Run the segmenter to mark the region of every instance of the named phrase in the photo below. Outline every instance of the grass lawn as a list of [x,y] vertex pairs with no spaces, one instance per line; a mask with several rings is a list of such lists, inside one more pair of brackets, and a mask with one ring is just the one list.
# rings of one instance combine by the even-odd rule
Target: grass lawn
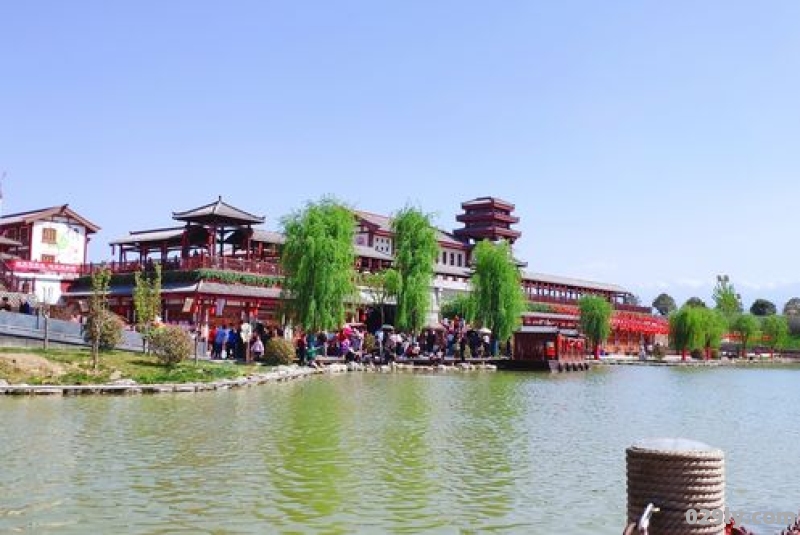
[[200,382],[239,377],[258,371],[265,372],[265,367],[250,365],[245,366],[232,363],[217,363],[189,360],[170,368],[161,365],[154,356],[120,351],[102,352],[99,359],[99,369],[95,372],[92,368],[91,352],[85,348],[64,349],[0,348],[0,378],[12,383],[69,385],[74,384],[103,384],[119,378],[131,379],[141,384]]

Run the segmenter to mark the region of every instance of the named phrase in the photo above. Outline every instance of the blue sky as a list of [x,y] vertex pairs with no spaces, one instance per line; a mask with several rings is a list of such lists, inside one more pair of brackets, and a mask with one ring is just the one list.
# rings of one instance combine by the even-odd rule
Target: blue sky
[[438,225],[451,230],[461,201],[490,194],[515,202],[523,236],[516,248],[533,271],[618,283],[650,302],[662,290],[682,301],[694,294],[709,300],[716,274],[727,273],[747,304],[759,296],[782,302],[800,293],[794,222],[800,191],[800,135],[800,2],[792,1],[681,0],[661,1],[316,1],[40,1],[0,3],[0,170],[5,170],[3,210],[7,213],[66,203],[103,228],[89,249],[93,260],[110,258],[109,241],[131,230],[171,225],[170,213],[204,204],[220,195],[233,204],[267,217],[269,228],[279,229],[279,217],[329,193],[361,209],[390,214],[409,202],[433,214]]

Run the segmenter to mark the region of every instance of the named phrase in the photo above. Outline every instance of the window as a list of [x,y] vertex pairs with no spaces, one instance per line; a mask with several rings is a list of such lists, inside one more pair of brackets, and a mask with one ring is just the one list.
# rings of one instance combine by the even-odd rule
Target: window
[[442,257],[441,262],[442,264],[446,264],[447,257],[447,253],[446,252],[442,252]]
[[463,258],[462,254],[458,254],[457,259],[457,263],[458,267],[462,267]]
[[450,265],[455,265],[455,254],[451,252],[450,255]]
[[20,229],[19,240],[23,245],[27,245],[29,242],[29,229],[28,227],[24,227]]
[[16,240],[18,236],[17,230],[16,228],[12,228],[7,230],[6,229],[5,236],[10,239]]
[[55,263],[55,257],[54,255],[42,254],[41,257],[41,262],[46,263]]
[[56,228],[43,228],[42,233],[42,243],[54,244],[57,242],[56,235]]

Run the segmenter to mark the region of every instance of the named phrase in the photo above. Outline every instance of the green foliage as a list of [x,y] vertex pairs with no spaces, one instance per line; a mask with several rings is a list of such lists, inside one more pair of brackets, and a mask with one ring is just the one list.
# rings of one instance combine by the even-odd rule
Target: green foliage
[[522,289],[520,272],[513,258],[511,247],[505,240],[495,244],[486,239],[477,244],[473,250],[474,272],[471,281],[475,318],[481,325],[490,329],[497,339],[503,341],[508,339],[521,323],[521,315],[526,305],[525,295]]
[[703,300],[698,297],[691,297],[685,302],[684,306],[696,308],[707,308],[706,304]]
[[594,347],[595,355],[597,356],[599,345],[603,343],[608,337],[611,331],[610,321],[613,310],[612,305],[606,300],[598,296],[588,295],[581,298],[578,302],[580,313],[579,325],[589,342]]
[[373,303],[378,306],[381,314],[381,324],[385,323],[385,306],[388,300],[396,295],[399,284],[399,277],[396,270],[391,268],[380,272],[372,273],[363,273],[359,275],[358,283],[363,286],[372,299]]
[[754,301],[750,308],[751,315],[760,316],[766,316],[773,315],[777,313],[777,309],[775,304],[765,299],[758,298]]
[[712,294],[716,309],[720,311],[730,324],[737,315],[742,313],[743,309],[740,298],[733,285],[730,281],[728,275],[721,275],[717,277],[717,282]]
[[288,312],[305,331],[312,331],[336,329],[345,321],[346,300],[352,300],[356,292],[354,263],[355,255],[353,240],[355,221],[352,211],[333,199],[324,199],[316,203],[308,203],[305,208],[284,218],[283,223],[286,239],[283,249],[281,261],[285,276],[283,294]]
[[554,311],[552,305],[544,303],[532,302],[527,303],[527,311],[532,312],[551,313]]
[[709,349],[719,348],[721,343],[722,338],[726,333],[728,326],[726,320],[719,311],[713,309],[703,308],[698,308],[697,311],[699,315],[702,335],[702,347]]
[[137,324],[141,332],[148,337],[154,322],[161,310],[161,265],[156,263],[154,272],[152,276],[148,277],[139,270],[134,275],[134,279],[135,283],[133,291],[133,300]]
[[435,230],[431,224],[429,216],[414,208],[406,207],[394,216],[391,223],[394,234],[395,261],[394,266],[398,274],[399,283],[397,295],[396,325],[402,330],[418,332],[425,323],[427,314],[431,304],[430,288],[434,273],[434,265],[439,251]]
[[741,314],[734,319],[731,323],[731,328],[740,338],[742,345],[742,355],[743,357],[747,355],[747,350],[748,342],[758,335],[760,326],[757,318],[751,314]]
[[190,357],[193,351],[193,343],[191,337],[181,328],[177,326],[167,325],[158,328],[149,333],[149,338],[150,350],[158,359],[163,364],[169,367],[174,366]]
[[84,339],[88,342],[93,344],[95,339],[94,336],[97,335],[97,347],[98,351],[109,351],[115,348],[122,340],[122,334],[124,327],[123,321],[115,314],[109,310],[101,309],[97,313],[89,315],[84,333]]
[[670,342],[676,350],[682,353],[704,347],[705,343],[704,323],[705,323],[706,314],[702,308],[686,305],[669,315],[669,330]]
[[271,337],[265,346],[264,351],[264,359],[267,364],[276,365],[288,365],[294,362],[296,356],[294,344],[289,340],[277,337]]
[[787,316],[792,315],[800,315],[800,298],[796,297],[793,297],[786,302],[783,309],[783,314]]
[[665,293],[661,293],[656,297],[652,303],[653,308],[657,310],[661,316],[667,316],[673,311],[677,308],[674,298],[669,295]]
[[468,293],[459,293],[452,296],[440,305],[440,313],[443,318],[455,318],[456,316],[470,322],[474,320],[475,314],[475,301],[472,294]]
[[[261,287],[274,287],[280,283],[281,277],[268,276],[229,270],[222,270],[206,268],[192,270],[170,270],[161,272],[161,283],[176,282],[197,282],[202,280],[218,282],[226,284],[240,284]],[[113,274],[110,281],[111,286],[122,286],[135,285],[136,273],[125,273]],[[76,279],[73,283],[74,288],[86,288],[91,286],[91,277],[85,276]]]
[[99,366],[99,353],[102,346],[107,346],[109,341],[105,337],[113,328],[109,328],[110,321],[108,317],[108,292],[111,273],[107,266],[102,265],[91,274],[91,284],[92,292],[89,301],[89,309],[85,337],[91,344],[93,369],[97,370]]
[[789,332],[789,326],[786,316],[770,315],[763,319],[762,324],[763,334],[768,338],[768,346],[774,351],[781,348],[785,345]]

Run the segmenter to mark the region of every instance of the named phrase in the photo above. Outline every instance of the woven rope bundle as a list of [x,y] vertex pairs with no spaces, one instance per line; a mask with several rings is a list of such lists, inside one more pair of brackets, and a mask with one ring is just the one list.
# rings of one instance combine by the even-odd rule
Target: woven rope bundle
[[[633,445],[626,450],[627,464],[628,522],[636,523],[650,502],[661,510],[654,514],[650,522],[649,535],[724,535],[724,521],[713,524],[701,523],[700,509],[723,511],[725,506],[724,492],[725,482],[723,452],[702,443],[683,439],[650,439]],[[697,512],[696,523],[687,522],[687,512],[693,509]]]

